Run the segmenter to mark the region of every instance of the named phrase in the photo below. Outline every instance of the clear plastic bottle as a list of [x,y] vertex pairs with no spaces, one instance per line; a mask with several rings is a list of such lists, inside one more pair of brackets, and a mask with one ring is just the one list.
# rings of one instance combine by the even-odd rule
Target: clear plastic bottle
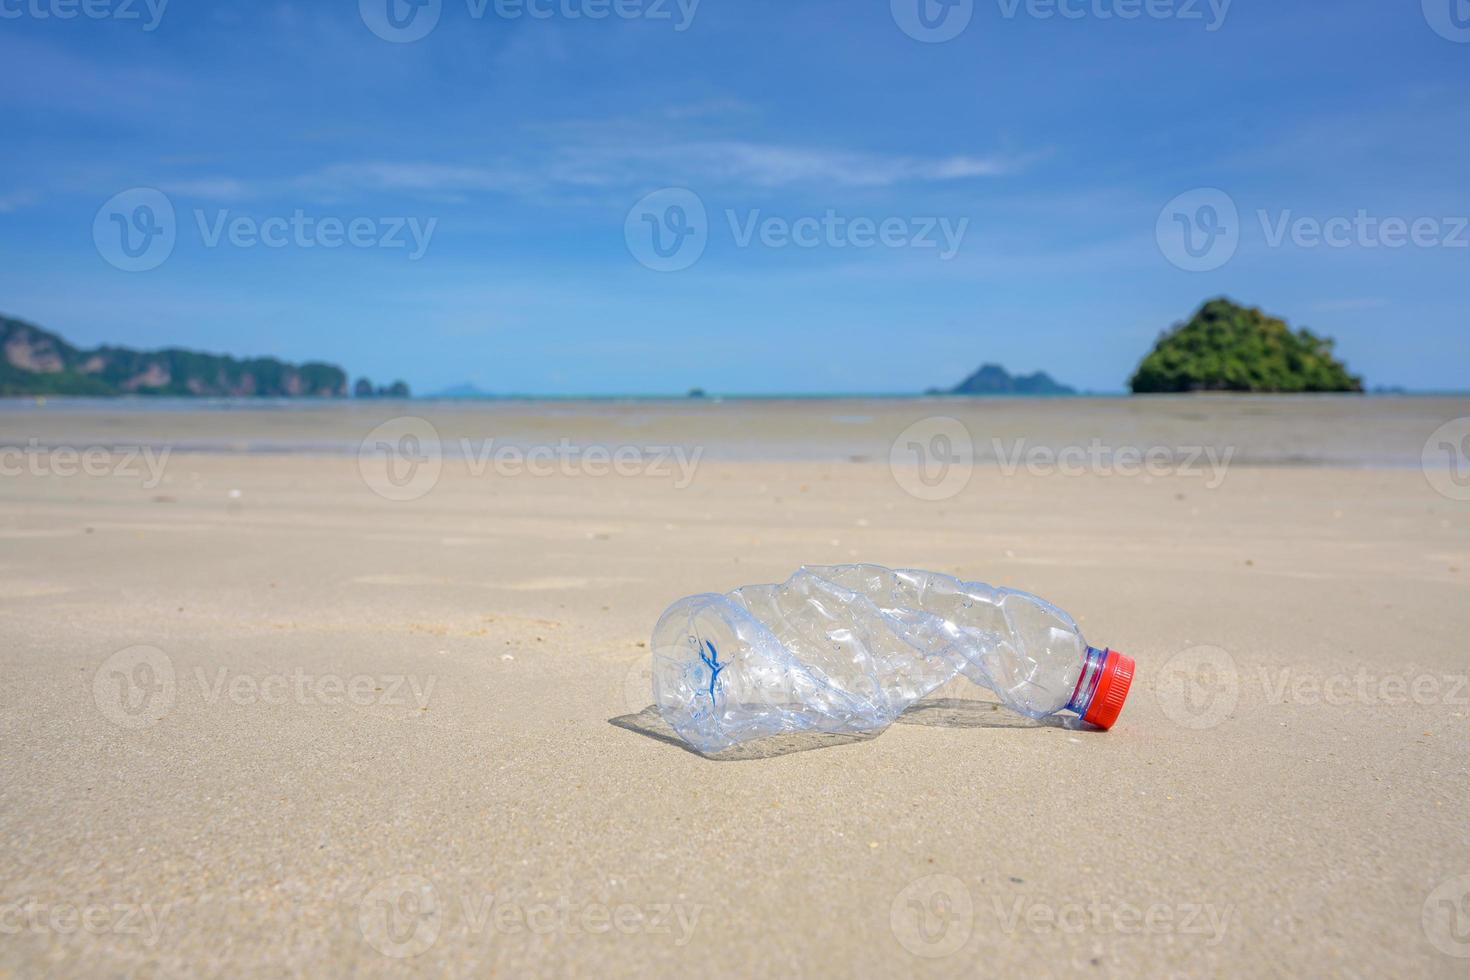
[[801,731],[849,733],[883,729],[909,706],[960,674],[996,693],[1010,708],[1035,719],[1069,709],[1097,727],[1110,728],[1117,718],[1132,679],[1134,661],[1116,652],[1089,647],[1070,616],[1034,595],[934,573],[858,564],[802,568],[781,584],[747,586],[724,595],[702,594],[679,599],[662,616],[652,637],[654,701],[665,720],[693,747],[708,754],[763,735]]

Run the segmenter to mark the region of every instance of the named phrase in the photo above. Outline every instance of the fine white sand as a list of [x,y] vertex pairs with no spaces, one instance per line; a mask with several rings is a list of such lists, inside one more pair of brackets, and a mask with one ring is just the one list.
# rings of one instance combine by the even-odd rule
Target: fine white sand
[[[712,452],[682,488],[674,475],[503,474],[451,459],[425,496],[386,500],[350,454],[173,453],[157,486],[135,473],[65,476],[28,466],[0,483],[0,974],[383,974],[773,975],[1246,974],[1465,976],[1470,948],[1469,785],[1470,503],[1437,493],[1417,465],[1381,469],[1234,465],[1213,489],[1199,474],[1061,476],[982,464],[947,500],[917,499],[877,449],[857,463]],[[1118,726],[1108,734],[1024,721],[959,685],[873,739],[790,738],[709,760],[680,747],[649,705],[646,639],[659,613],[679,595],[783,578],[799,565],[859,560],[940,570],[1037,592],[1073,613],[1091,642],[1131,653],[1140,670]],[[96,417],[29,411],[0,414],[5,444],[86,445],[88,440],[357,442],[378,419],[334,420],[332,433],[266,432],[230,412]],[[699,444],[703,431],[686,419],[615,427],[596,410],[522,438]],[[1464,404],[1389,423],[1375,451],[1406,457]],[[1248,438],[1285,456],[1326,441],[1353,451],[1351,436],[1274,436],[1268,425]],[[798,433],[813,410],[792,404],[784,428]],[[859,423],[892,441],[881,408]]]

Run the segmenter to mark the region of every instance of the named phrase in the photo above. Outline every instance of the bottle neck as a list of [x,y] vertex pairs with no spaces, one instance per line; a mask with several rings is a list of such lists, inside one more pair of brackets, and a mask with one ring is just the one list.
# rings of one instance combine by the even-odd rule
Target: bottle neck
[[1088,646],[1083,668],[1072,697],[1066,709],[1072,711],[1080,716],[1085,715],[1097,690],[1098,684],[1108,651]]

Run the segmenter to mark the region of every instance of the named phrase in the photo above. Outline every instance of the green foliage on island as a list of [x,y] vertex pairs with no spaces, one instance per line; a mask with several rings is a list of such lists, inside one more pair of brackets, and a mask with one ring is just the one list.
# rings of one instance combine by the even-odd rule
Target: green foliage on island
[[209,397],[340,397],[347,394],[347,376],[341,368],[318,361],[295,365],[272,358],[237,358],[173,348],[148,352],[106,345],[90,350],[76,348],[59,336],[25,322],[0,316],[0,396],[64,395],[102,397],[125,395],[200,396]]
[[975,396],[994,395],[1055,396],[1076,394],[1075,389],[1057,382],[1044,372],[1039,371],[1029,375],[1010,375],[1001,365],[986,363],[959,384],[950,389],[931,389],[926,393],[932,395],[962,395]]
[[410,389],[406,382],[398,380],[387,386],[375,386],[368,378],[359,378],[354,387],[354,397],[363,399],[372,398],[405,399],[411,397]]
[[102,380],[71,372],[61,372],[42,374],[21,370],[0,359],[0,396],[60,396],[65,395],[99,397],[105,397],[117,393]]
[[1130,381],[1133,393],[1228,392],[1294,393],[1317,392],[1363,392],[1363,382],[1333,355],[1334,341],[1303,328],[1294,332],[1283,320],[1266,315],[1260,309],[1240,306],[1224,297],[1206,302],[1190,320],[1161,335],[1153,350],[1145,357]]

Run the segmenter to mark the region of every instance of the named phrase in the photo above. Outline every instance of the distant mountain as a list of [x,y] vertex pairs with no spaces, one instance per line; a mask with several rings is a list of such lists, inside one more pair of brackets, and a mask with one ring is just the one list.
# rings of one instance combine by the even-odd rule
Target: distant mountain
[[1012,376],[1000,365],[987,363],[952,389],[931,389],[927,394],[964,395],[972,396],[985,395],[1054,396],[1077,394],[1075,389],[1057,382],[1044,372],[1039,371],[1029,375]]
[[347,395],[347,376],[340,367],[315,361],[297,365],[270,358],[241,359],[174,348],[148,352],[107,345],[87,350],[74,347],[59,336],[22,321],[0,316],[0,395],[73,395],[106,397],[126,394],[221,397],[341,397]]
[[465,400],[482,399],[494,397],[492,393],[481,390],[470,381],[441,390],[426,397],[433,399],[450,400],[461,399]]
[[1282,320],[1222,297],[1205,302],[1190,320],[1162,334],[1129,382],[1134,394],[1194,392],[1363,392],[1363,381],[1333,355],[1334,341],[1304,328],[1294,331]]

